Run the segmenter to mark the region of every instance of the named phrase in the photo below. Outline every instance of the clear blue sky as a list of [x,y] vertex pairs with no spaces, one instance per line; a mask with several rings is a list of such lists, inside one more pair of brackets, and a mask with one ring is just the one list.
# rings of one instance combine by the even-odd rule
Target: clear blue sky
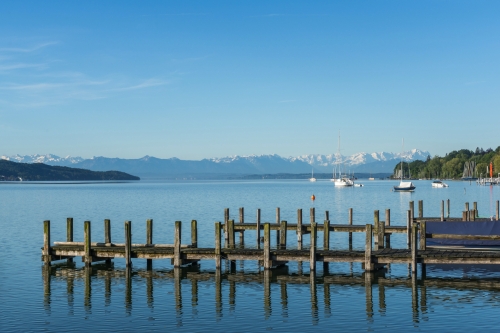
[[500,143],[500,1],[384,1],[371,1],[5,1],[0,12],[0,154],[45,154],[134,158],[150,155],[162,158],[201,159],[207,157],[274,153],[284,156],[336,152],[338,130],[341,134],[342,153],[385,151],[400,152],[403,136],[406,148],[419,148],[441,156],[454,149],[496,148]]

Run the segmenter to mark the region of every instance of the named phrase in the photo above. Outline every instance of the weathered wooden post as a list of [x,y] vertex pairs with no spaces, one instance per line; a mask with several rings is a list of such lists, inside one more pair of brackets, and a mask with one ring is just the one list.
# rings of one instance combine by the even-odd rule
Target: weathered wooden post
[[467,211],[471,210],[469,208],[469,202],[466,202],[465,205],[465,211],[469,212]]
[[427,222],[424,221],[420,222],[420,250],[426,250],[426,223]]
[[500,203],[499,205],[500,201],[498,199],[496,202],[496,220],[500,220]]
[[411,218],[411,210],[408,210],[407,213],[407,247],[410,248],[411,248],[411,223],[412,225]]
[[[349,225],[352,225],[353,223],[353,208],[349,208],[348,215],[348,221]],[[349,250],[353,249],[352,248],[352,232],[350,232],[348,233],[349,237]]]
[[366,224],[366,228],[365,249],[365,268],[364,266],[365,271],[372,271],[373,267],[371,259],[372,255],[372,225],[370,224]]
[[444,221],[444,214],[445,216],[444,209],[444,200],[441,200],[441,211],[440,220],[443,221]]
[[197,220],[192,220],[191,223],[191,247],[196,248],[197,248],[198,243],[197,228]]
[[478,213],[477,202],[473,202],[473,208],[475,215],[474,213],[474,217],[478,217],[479,215]]
[[220,269],[221,267],[221,223],[219,222],[215,222],[215,261],[216,269]]
[[260,227],[261,221],[261,210],[259,209],[257,209],[256,220],[256,230],[257,244],[257,248],[260,249],[261,237]]
[[84,258],[85,266],[87,267],[91,266],[92,259],[91,254],[91,228],[90,221],[85,221],[84,224]]
[[227,224],[227,228],[226,228],[228,235],[228,240],[229,248],[234,248],[235,246],[235,237],[234,224],[234,220],[229,220]]
[[111,242],[111,232],[110,219],[105,219],[104,222],[104,241],[106,244],[110,244]]
[[418,202],[419,216],[420,219],[423,218],[423,200],[419,200]]
[[[69,242],[73,242],[73,218],[67,218],[67,236],[66,241]],[[73,262],[73,258],[67,258],[67,262],[68,264]]]
[[379,230],[379,210],[375,210],[374,213],[374,224],[373,222],[374,234],[375,250],[378,250],[379,248],[379,236],[378,238]]
[[313,225],[311,224],[315,223],[315,208],[313,207],[311,208],[310,209],[310,224]]
[[316,269],[316,257],[317,237],[317,224],[315,223],[311,223],[310,245],[310,271],[315,271]]
[[414,201],[410,201],[409,204],[409,208],[411,212],[411,223],[413,223],[415,214],[414,213]]
[[327,209],[325,212],[325,220],[329,220],[327,221],[331,220],[329,218],[329,212]]
[[225,245],[227,248],[228,238],[228,234],[227,227],[229,219],[229,208],[225,208],[224,211],[224,233]]
[[[280,209],[278,206],[276,209],[276,224],[279,225],[280,223]],[[280,232],[278,229],[276,232],[276,245],[279,246],[280,242]]]
[[280,241],[279,248],[282,249],[286,249],[287,237],[287,222],[286,220],[282,220],[280,224]]
[[447,218],[451,217],[450,216],[450,199],[447,199]]
[[270,225],[268,222],[264,223],[264,256],[263,254],[264,260],[264,269],[267,270],[271,268],[270,251]]
[[470,218],[471,221],[475,221],[476,213],[477,215],[476,210],[472,209],[474,210],[471,210],[469,214]]
[[[389,227],[390,225],[390,209],[386,209],[385,214],[385,223],[386,227]],[[389,248],[390,248],[390,234],[387,234],[385,237],[386,247]]]
[[378,235],[377,233],[378,241],[378,249],[384,249],[385,247],[384,241],[385,237],[385,221],[381,221],[379,222]]
[[174,259],[173,261],[174,267],[179,267],[182,265],[181,252],[181,221],[175,221],[174,243]]
[[[239,210],[239,222],[240,224],[244,223],[244,207],[240,207]],[[245,244],[244,243],[244,232],[243,230],[239,232],[239,240],[241,245]]]
[[[146,245],[150,245],[150,247],[153,243],[153,220],[151,219],[147,219],[146,224]],[[152,268],[152,259],[147,259],[147,270],[151,270]]]
[[297,233],[298,249],[301,250],[302,248],[302,209],[298,209],[297,212]]
[[131,228],[131,221],[126,221],[125,224],[125,257],[126,267],[130,267],[132,266],[131,255],[132,237]]
[[417,270],[416,266],[417,262],[417,252],[418,244],[417,246],[418,227],[417,223],[413,223],[412,228],[412,243],[411,247],[412,259],[411,267],[412,265],[412,273],[416,275]]
[[50,241],[51,243],[50,236],[50,220],[45,220],[44,223],[44,239],[43,256],[43,260],[45,264],[50,265],[51,261],[51,256]]
[[329,250],[330,246],[330,222],[329,220],[325,220],[324,223],[323,234],[324,232],[323,249],[325,250]]
[[463,211],[462,214],[462,221],[467,221],[467,215],[468,215],[467,211]]

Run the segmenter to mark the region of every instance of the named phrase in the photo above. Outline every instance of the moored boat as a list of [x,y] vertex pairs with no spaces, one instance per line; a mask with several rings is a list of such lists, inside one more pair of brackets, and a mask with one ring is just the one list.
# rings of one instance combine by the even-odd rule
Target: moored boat
[[441,188],[450,187],[447,184],[439,180],[436,180],[432,182],[432,187],[435,188]]

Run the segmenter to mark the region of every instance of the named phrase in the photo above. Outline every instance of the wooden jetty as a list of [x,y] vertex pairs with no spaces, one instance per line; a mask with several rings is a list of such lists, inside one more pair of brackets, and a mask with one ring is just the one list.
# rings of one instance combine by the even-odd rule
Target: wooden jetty
[[[418,217],[414,217],[414,202],[410,201],[406,226],[391,226],[390,209],[385,211],[385,221],[381,221],[378,210],[374,211],[373,224],[356,225],[352,224],[352,209],[349,210],[349,224],[332,224],[329,218],[329,213],[325,211],[325,219],[323,223],[317,223],[315,215],[315,208],[310,208],[310,223],[303,223],[301,208],[297,212],[297,223],[290,223],[279,219],[280,212],[278,207],[276,223],[261,223],[259,209],[256,223],[244,222],[244,211],[241,207],[239,224],[229,218],[229,208],[225,212],[224,223],[215,222],[215,246],[211,248],[198,248],[197,220],[191,221],[191,244],[182,244],[181,221],[175,221],[174,244],[153,244],[153,220],[146,220],[146,243],[132,243],[131,221],[124,222],[125,243],[112,243],[111,238],[110,220],[104,220],[104,242],[91,242],[91,221],[84,221],[84,242],[74,242],[73,237],[73,218],[67,218],[67,241],[51,244],[50,231],[50,221],[44,221],[44,245],[42,249],[42,259],[47,265],[56,260],[65,260],[72,261],[74,257],[81,257],[86,266],[90,266],[93,262],[106,261],[116,258],[125,258],[126,266],[131,267],[133,258],[146,259],[149,270],[153,259],[170,259],[174,267],[197,263],[201,260],[214,260],[216,268],[220,270],[222,261],[250,260],[259,261],[265,270],[284,265],[290,262],[309,262],[310,271],[315,271],[317,262],[322,262],[326,269],[329,262],[360,262],[366,271],[373,271],[392,263],[410,264],[412,272],[416,273],[418,263],[422,264],[423,272],[426,264],[500,264],[500,251],[473,251],[465,249],[445,249],[427,248],[426,239],[500,240],[500,235],[463,235],[426,233],[426,221],[484,221],[490,219],[478,219],[477,203],[471,211],[467,202],[462,218],[444,218],[444,201],[441,202],[441,216],[437,218],[423,217],[423,201],[418,202]],[[349,234],[349,249],[331,249],[330,236],[332,232],[345,232]],[[395,233],[407,233],[407,245],[406,249],[395,249],[390,247],[390,236]],[[365,250],[352,250],[352,234],[356,232],[365,234]],[[248,230],[256,230],[256,248],[245,248],[244,232]],[[291,249],[287,244],[287,233],[291,230],[296,232],[298,244],[297,249]],[[310,234],[309,249],[302,249],[302,238],[303,234]],[[316,246],[319,232],[323,232],[323,247]],[[276,246],[271,248],[271,231],[276,231]],[[496,201],[496,219],[499,220],[499,202]],[[240,232],[240,243],[237,247],[235,235]],[[222,247],[222,234],[225,240]],[[260,234],[262,230],[263,234],[262,240]]]

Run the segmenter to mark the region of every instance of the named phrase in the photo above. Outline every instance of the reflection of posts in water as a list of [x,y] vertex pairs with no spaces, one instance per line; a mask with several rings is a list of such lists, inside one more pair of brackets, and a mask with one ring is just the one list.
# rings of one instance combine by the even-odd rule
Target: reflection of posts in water
[[257,245],[257,249],[260,249],[261,247],[260,243],[261,243],[260,229],[261,217],[261,210],[259,209],[257,209],[256,218],[256,231]]
[[149,271],[148,271],[146,276],[147,302],[149,308],[153,308],[154,307],[154,303],[153,288],[154,288],[153,283],[153,272]]
[[84,307],[87,312],[91,312],[91,281],[92,267],[88,266],[84,268]]
[[191,304],[193,315],[197,315],[198,313],[197,309],[198,301],[198,280],[194,279],[192,279],[191,282],[191,296],[192,294],[191,300]]
[[411,285],[412,291],[412,304],[413,320],[414,322],[418,322],[419,311],[418,308],[418,291],[417,280],[417,276],[416,274],[412,274],[411,283],[413,284]]
[[263,271],[264,278],[264,282],[263,280],[264,288],[264,310],[265,318],[268,319],[270,318],[272,310],[271,307],[271,292],[270,288],[271,282],[271,271],[267,269]]
[[131,268],[127,267],[125,271],[125,306],[127,315],[131,315],[132,305],[132,275]]
[[66,278],[67,278],[67,284],[66,289],[67,295],[67,299],[69,310],[69,314],[73,316],[74,296],[74,269],[73,271],[69,271],[69,273]]
[[231,280],[229,282],[229,309],[230,311],[234,311],[235,307],[235,299],[236,289],[236,285],[235,281]]
[[50,312],[51,294],[51,268],[50,264],[44,264],[42,267],[42,271],[44,287],[44,304],[45,310]]
[[331,313],[331,308],[330,289],[330,284],[326,283],[325,282],[323,286],[324,292],[324,297],[325,311],[325,315],[327,318],[330,317]]
[[385,292],[385,286],[379,283],[378,285],[379,293],[379,308],[381,313],[385,313],[386,311]]
[[[329,250],[330,246],[330,222],[328,219],[324,221],[323,235],[324,233],[323,248],[325,250]],[[324,272],[328,272],[329,268],[329,263],[324,261],[323,262],[323,268]],[[327,210],[325,214],[327,215],[328,211]]]
[[372,286],[374,275],[373,273],[365,272],[364,274],[365,280],[365,284],[366,304],[366,312],[368,320],[372,321],[373,317],[373,303]]
[[111,304],[111,272],[107,271],[105,273],[105,282],[104,280],[105,286],[105,295],[104,293],[105,299],[105,305],[108,306]]
[[216,221],[215,226],[215,265],[218,272],[221,268],[221,223]]
[[181,285],[182,273],[181,268],[174,268],[174,294],[176,307],[176,311],[179,313],[181,311],[182,307],[182,296]]
[[424,314],[427,313],[427,308],[426,291],[426,286],[424,285],[422,285],[420,289],[421,295],[421,305],[420,303],[422,313]]
[[[351,225],[353,224],[353,208],[349,208],[348,215],[348,224]],[[352,251],[352,232],[349,232],[349,251]]]
[[318,303],[317,298],[316,277],[316,272],[311,270],[310,275],[310,284],[311,304],[311,313],[313,324],[318,324]]
[[215,296],[216,316],[218,322],[222,317],[222,296],[221,275],[221,270],[219,269],[215,271]]
[[281,304],[282,306],[282,317],[288,318],[288,303],[287,286],[286,282],[281,282],[280,285]]
[[[104,241],[106,244],[110,244],[111,242],[111,232],[110,221],[109,219],[105,219],[104,222]],[[107,259],[105,260],[106,264],[111,264],[111,259]]]

